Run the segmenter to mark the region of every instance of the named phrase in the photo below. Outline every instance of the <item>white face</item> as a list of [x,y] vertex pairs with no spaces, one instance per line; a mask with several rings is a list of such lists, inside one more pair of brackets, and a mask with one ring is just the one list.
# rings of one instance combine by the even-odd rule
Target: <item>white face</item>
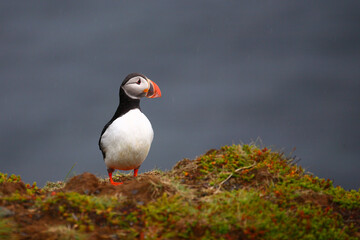
[[124,85],[122,87],[126,94],[130,97],[134,99],[139,99],[145,96],[149,87],[149,82],[144,78],[140,76],[136,76],[127,81],[128,82]]

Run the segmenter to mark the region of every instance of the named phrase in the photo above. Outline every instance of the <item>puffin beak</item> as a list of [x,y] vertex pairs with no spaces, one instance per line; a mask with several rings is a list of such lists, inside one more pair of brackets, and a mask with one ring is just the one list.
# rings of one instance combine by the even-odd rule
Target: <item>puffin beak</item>
[[149,84],[149,88],[144,90],[145,93],[146,91],[146,97],[149,98],[154,98],[161,97],[161,92],[159,87],[154,82],[149,79],[147,79]]

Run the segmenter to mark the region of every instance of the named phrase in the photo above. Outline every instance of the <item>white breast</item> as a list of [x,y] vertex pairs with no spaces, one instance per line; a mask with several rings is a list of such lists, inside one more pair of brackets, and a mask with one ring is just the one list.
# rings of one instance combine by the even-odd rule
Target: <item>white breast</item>
[[113,121],[101,137],[101,145],[105,153],[105,163],[109,169],[110,168],[124,170],[130,170],[140,166],[147,156],[152,142],[154,133],[150,122],[144,114],[138,109],[134,109],[129,111],[129,112]]

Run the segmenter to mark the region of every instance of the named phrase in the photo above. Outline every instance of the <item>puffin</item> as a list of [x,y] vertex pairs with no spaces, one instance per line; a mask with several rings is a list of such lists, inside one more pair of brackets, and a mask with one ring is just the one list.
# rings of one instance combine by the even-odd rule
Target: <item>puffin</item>
[[154,135],[151,123],[145,115],[141,112],[140,105],[140,99],[144,97],[151,98],[156,98],[161,97],[161,91],[157,84],[142,74],[138,73],[130,73],[123,81],[119,90],[119,95],[120,101],[115,113],[108,123],[103,127],[98,144],[103,156],[111,184],[116,186],[122,184],[122,182],[114,182],[112,176],[115,169],[122,170],[134,170],[134,176],[135,178],[141,165],[146,158],[150,149]]

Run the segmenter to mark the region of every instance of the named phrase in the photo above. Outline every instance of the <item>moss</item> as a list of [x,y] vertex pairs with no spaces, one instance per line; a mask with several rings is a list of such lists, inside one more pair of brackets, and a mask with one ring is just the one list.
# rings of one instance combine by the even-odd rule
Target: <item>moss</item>
[[121,225],[121,227],[129,228],[129,224],[133,221],[136,221],[136,213],[135,209],[131,209],[131,206],[126,206],[126,209],[130,209],[135,211],[130,211],[123,209],[125,202],[119,202],[119,199],[115,197],[104,197],[90,196],[72,192],[68,193],[58,193],[53,196],[48,198],[44,201],[37,201],[36,205],[44,212],[52,216],[59,216],[59,217],[82,231],[93,231],[96,224],[109,225],[107,226],[117,225]]
[[278,204],[266,200],[255,191],[235,190],[237,191],[225,192],[216,195],[210,200],[196,204],[197,205],[190,204],[179,196],[168,197],[164,196],[155,202],[143,207],[145,215],[146,228],[152,230],[149,239],[164,238],[196,238],[196,233],[202,233],[206,239],[219,239],[234,236],[245,236],[251,239],[351,239],[347,233],[349,230],[342,222],[340,216],[330,211],[323,210],[321,207],[313,206],[308,204],[288,209],[280,207]]
[[[319,178],[305,172],[301,167],[294,164],[294,158],[268,149],[251,144],[226,146],[213,150],[192,160],[184,159],[177,164],[173,170],[164,172],[157,170],[141,174],[135,182],[131,174],[115,174],[115,178],[125,182],[117,189],[129,189],[121,194],[111,188],[105,179],[98,181],[96,191],[66,192],[63,182],[49,183],[42,189],[28,183],[23,191],[15,191],[11,194],[2,194],[15,184],[23,184],[19,176],[0,174],[0,206],[9,206],[15,209],[15,220],[44,226],[37,231],[42,234],[51,234],[59,239],[115,238],[124,239],[251,239],[357,239],[360,235],[360,192],[355,190],[347,191],[340,187],[334,187],[332,181]],[[0,237],[9,239],[14,230],[20,233],[26,225],[15,227],[12,219],[0,219]],[[130,197],[140,193],[127,184],[136,184],[142,181],[149,181],[147,202]],[[113,194],[103,195],[96,195],[105,190]],[[52,224],[46,223],[47,219],[57,219]],[[147,178],[141,176],[152,176]]]
[[4,239],[5,240],[10,239],[14,239],[13,231],[14,227],[15,224],[10,220],[8,219],[1,219],[0,217],[0,239]]

